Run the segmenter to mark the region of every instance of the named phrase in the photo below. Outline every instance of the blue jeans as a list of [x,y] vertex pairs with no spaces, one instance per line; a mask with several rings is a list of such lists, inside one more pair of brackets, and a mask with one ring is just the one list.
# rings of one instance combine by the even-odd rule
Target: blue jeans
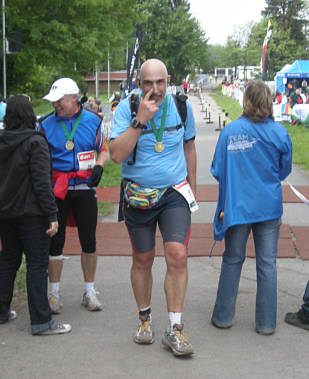
[[303,298],[304,304],[303,302],[302,308],[309,316],[309,282],[308,280],[307,284]]
[[233,226],[227,230],[225,237],[225,251],[223,255],[221,270],[215,306],[213,311],[212,320],[218,325],[224,327],[231,326],[235,311],[235,307],[242,267],[245,258],[247,241],[251,230],[252,230],[254,239],[256,260],[257,282],[256,305],[255,323],[257,331],[263,331],[270,332],[275,330],[276,326],[277,300],[277,275],[276,264],[277,248],[281,222],[281,218],[258,223]]
[[26,257],[26,262],[27,270],[26,279],[28,302],[32,333],[52,329],[56,326],[56,321],[51,318],[51,312],[47,295],[47,288],[48,282],[47,271],[49,259],[49,253],[50,239],[45,232],[48,228],[48,223],[45,218],[38,216],[25,216],[10,219],[0,219],[0,232],[3,250],[0,253],[0,320],[5,321],[8,319],[13,293],[16,274],[21,264],[23,251]]

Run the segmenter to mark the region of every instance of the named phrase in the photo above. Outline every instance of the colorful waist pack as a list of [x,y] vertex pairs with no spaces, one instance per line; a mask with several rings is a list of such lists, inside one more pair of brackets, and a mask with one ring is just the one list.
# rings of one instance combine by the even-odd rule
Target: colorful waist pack
[[166,188],[162,189],[157,189],[141,187],[139,184],[132,182],[128,181],[125,185],[123,190],[125,200],[128,206],[144,210],[150,209],[158,203],[160,199],[166,191]]

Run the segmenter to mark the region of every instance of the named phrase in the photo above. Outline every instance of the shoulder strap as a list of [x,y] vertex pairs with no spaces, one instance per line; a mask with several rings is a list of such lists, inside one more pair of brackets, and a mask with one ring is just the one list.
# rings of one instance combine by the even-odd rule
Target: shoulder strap
[[186,101],[188,97],[187,96],[182,94],[179,95],[175,94],[177,95],[172,95],[176,105],[177,109],[178,112],[181,118],[182,123],[182,127],[183,125],[185,127],[187,116],[187,108]]
[[131,116],[132,118],[136,117],[138,111],[139,103],[139,96],[135,94],[132,94],[129,98],[130,108],[131,112]]
[[[133,119],[137,115],[139,104],[139,96],[136,94],[132,94],[129,98],[130,107],[131,113],[131,118]],[[136,160],[137,144],[136,142],[135,148],[134,146],[132,161],[128,161],[128,165],[134,165]]]

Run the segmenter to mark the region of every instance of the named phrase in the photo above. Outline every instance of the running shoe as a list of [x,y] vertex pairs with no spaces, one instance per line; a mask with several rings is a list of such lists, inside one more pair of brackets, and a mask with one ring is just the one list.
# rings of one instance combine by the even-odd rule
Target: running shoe
[[89,311],[100,311],[104,308],[98,299],[97,295],[99,294],[98,292],[94,290],[92,290],[84,292],[82,301],[82,305]]
[[9,313],[8,318],[7,318],[4,320],[0,320],[0,324],[3,324],[9,321],[13,320],[17,318],[17,314],[16,311],[12,310],[10,310]]
[[174,324],[172,330],[168,331],[166,330],[162,339],[162,343],[172,351],[175,356],[189,355],[193,354],[193,348],[191,344],[189,342],[187,337],[183,332],[183,325],[180,325]]
[[134,340],[137,344],[152,344],[154,341],[154,333],[152,329],[152,320],[151,315],[148,315],[146,319],[145,320],[139,319],[139,323],[137,331],[135,335]]
[[61,297],[59,293],[60,292],[50,292],[48,296],[49,304],[53,315],[54,314],[59,314],[62,312],[63,304]]
[[47,335],[55,335],[69,333],[72,329],[71,325],[69,324],[64,324],[60,322],[58,322],[55,328],[42,331],[34,333],[31,334],[36,335],[40,335],[38,336]]

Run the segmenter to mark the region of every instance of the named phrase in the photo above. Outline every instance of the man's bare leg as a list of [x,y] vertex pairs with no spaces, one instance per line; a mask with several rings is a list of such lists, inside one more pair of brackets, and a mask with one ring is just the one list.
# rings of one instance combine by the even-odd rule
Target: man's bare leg
[[61,300],[59,291],[60,287],[60,283],[63,265],[63,256],[61,255],[59,256],[50,256],[48,267],[49,285],[49,292],[48,297],[51,310],[53,314],[57,314],[61,313],[63,305]]
[[131,270],[131,282],[139,313],[139,323],[137,331],[134,338],[134,341],[139,344],[152,344],[154,341],[154,333],[152,329],[151,305],[152,283],[152,267],[155,255],[155,251],[154,249],[148,252],[140,254],[136,253],[133,253],[133,260]]
[[154,259],[155,253],[154,249],[148,252],[140,254],[136,253],[133,253],[133,260],[131,270],[131,282],[137,306],[140,309],[150,306],[152,289],[152,267]]
[[83,295],[82,305],[83,305],[90,311],[101,311],[103,308],[100,302],[97,297],[97,292],[95,291],[94,284],[95,277],[97,264],[97,256],[96,252],[94,253],[86,253],[82,252],[81,257],[81,264],[83,272],[85,284],[85,291]]
[[81,257],[81,264],[84,276],[85,283],[86,282],[94,282],[95,278],[97,263],[97,253],[86,253],[82,252]]
[[167,266],[167,270],[164,285],[165,292],[166,296],[167,306],[168,312],[173,312],[177,313],[182,312],[187,284],[188,279],[187,264],[187,249],[185,245],[175,242],[169,242],[165,244],[165,257]]

